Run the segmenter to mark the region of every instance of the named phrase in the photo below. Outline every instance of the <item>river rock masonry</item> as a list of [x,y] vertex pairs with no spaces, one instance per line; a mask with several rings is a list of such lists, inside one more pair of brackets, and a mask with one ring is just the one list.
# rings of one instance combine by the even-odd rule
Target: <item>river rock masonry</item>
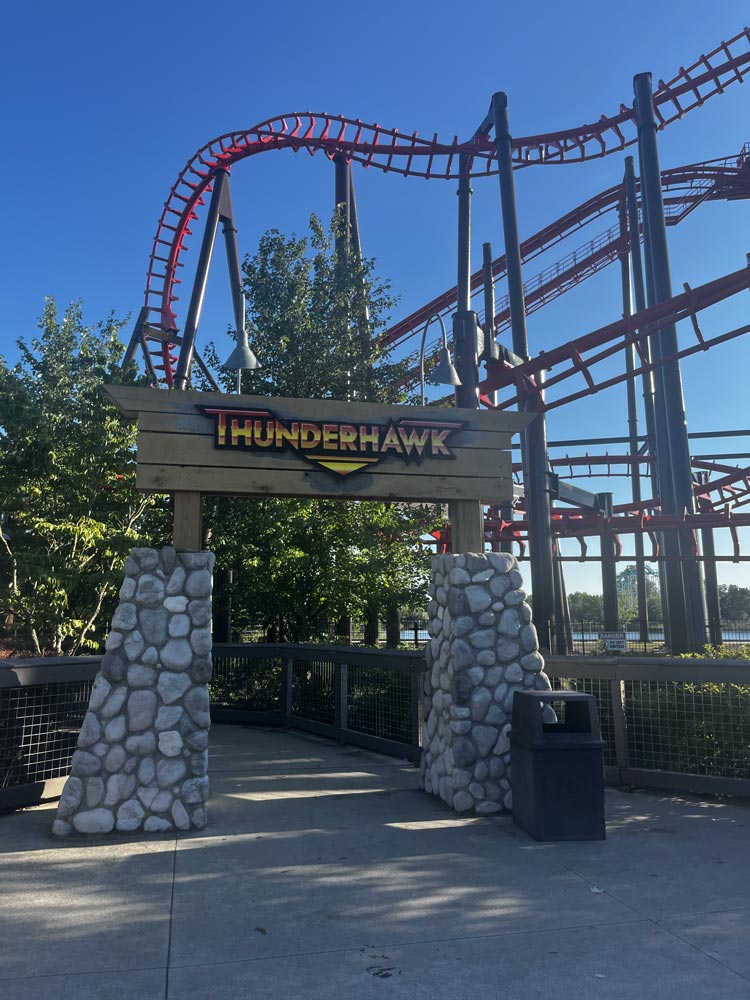
[[549,690],[551,686],[546,674],[522,579],[514,556],[504,553],[436,555],[433,559],[430,592],[426,679],[424,684],[421,783],[426,791],[438,796],[459,813],[474,812],[481,815],[512,810],[511,770],[509,736],[513,697],[516,690]]
[[100,671],[97,676],[52,830],[54,836],[118,832],[186,830],[205,827],[208,790],[208,733],[210,725],[208,685],[212,671],[211,593],[214,556],[208,551],[178,552],[170,547],[162,549],[134,548],[125,563],[125,575]]

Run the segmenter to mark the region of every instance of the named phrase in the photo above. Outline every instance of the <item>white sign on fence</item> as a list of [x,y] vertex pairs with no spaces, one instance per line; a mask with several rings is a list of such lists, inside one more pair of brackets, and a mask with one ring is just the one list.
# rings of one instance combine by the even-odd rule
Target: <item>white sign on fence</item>
[[627,641],[625,632],[599,632],[598,635],[599,640],[604,642],[605,650],[609,652],[623,652],[627,650]]

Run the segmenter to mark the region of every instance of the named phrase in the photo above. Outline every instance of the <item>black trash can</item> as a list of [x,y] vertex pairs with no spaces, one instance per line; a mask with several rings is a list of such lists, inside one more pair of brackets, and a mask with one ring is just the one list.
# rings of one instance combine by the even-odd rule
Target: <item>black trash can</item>
[[[592,695],[567,691],[532,692],[518,691],[514,695],[510,739],[514,822],[537,841],[605,840],[603,756],[604,743],[601,739],[596,701]],[[559,704],[558,721],[545,721],[545,717],[552,719],[552,704]]]

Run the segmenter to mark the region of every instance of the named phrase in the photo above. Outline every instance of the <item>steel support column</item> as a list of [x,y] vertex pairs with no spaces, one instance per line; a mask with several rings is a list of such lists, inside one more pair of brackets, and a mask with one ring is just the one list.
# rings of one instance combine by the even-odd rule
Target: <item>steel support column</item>
[[218,225],[223,193],[229,176],[227,169],[219,168],[215,174],[197,266],[189,306],[182,337],[182,341],[174,381],[174,387],[179,390],[185,390],[190,377],[195,341],[201,313]]
[[[551,525],[551,507],[547,470],[546,426],[544,416],[540,414],[528,426],[523,435],[522,456],[526,511],[529,527],[529,552],[535,623],[541,637],[547,637],[554,622],[554,579]],[[513,352],[525,360],[529,358],[519,239],[511,151],[511,144],[506,93],[500,92],[493,95],[492,110],[494,119],[509,296]],[[534,407],[522,406],[526,410]]]
[[[672,297],[672,292],[657,140],[657,125],[653,106],[651,73],[643,73],[634,78],[635,106],[641,167],[642,202],[648,222],[648,235],[655,300],[660,302]],[[679,563],[667,563],[671,643],[672,653],[699,651],[704,643],[705,605],[697,560],[690,559],[691,545],[684,531],[665,532],[665,547],[669,556],[673,551],[683,558]],[[695,512],[693,482],[679,363],[675,358],[660,367],[661,378],[656,380],[657,394],[662,391],[667,428],[666,449],[656,442],[662,458],[669,457],[669,463],[659,461],[660,481],[671,479],[672,488],[668,513]],[[662,358],[673,356],[679,351],[675,324],[667,324],[654,338]]]
[[[456,406],[479,409],[478,374],[478,317],[470,308],[470,277],[471,188],[469,174],[468,157],[462,154],[460,160],[458,189],[457,308],[453,318],[453,331],[456,368],[462,384],[455,386]],[[456,500],[449,504],[449,513],[452,525],[452,551],[457,552],[484,552],[483,505],[477,501]]]
[[[604,628],[608,631],[616,631],[619,627],[619,615],[618,606],[616,548],[615,537],[611,532],[603,530],[600,537],[603,607]],[[600,508],[606,517],[611,517],[613,508],[613,493],[601,493],[596,495],[600,502]]]
[[351,176],[349,164],[344,156],[338,155],[333,157],[335,172],[335,208],[340,211],[340,206],[344,206],[341,221],[343,225],[343,230],[338,232],[335,237],[335,252],[337,256],[350,245],[351,229],[351,189],[350,180]]
[[[645,309],[647,304],[653,304],[653,283],[650,266],[650,252],[647,239],[643,241],[647,257],[645,269],[642,255],[634,159],[629,155],[625,160],[625,181],[628,213],[631,265],[636,312]],[[654,372],[646,371],[642,377],[642,384],[648,451],[652,459],[650,474],[653,497],[658,497],[660,493],[658,466]],[[660,600],[665,637],[668,644],[670,635],[667,578],[664,560],[659,560],[658,565],[660,584]],[[651,343],[649,337],[640,343],[647,360],[651,360]],[[647,231],[647,220],[644,210],[643,215],[644,238]],[[660,533],[660,550],[664,552],[664,540]],[[648,297],[644,283],[644,270],[648,285]]]
[[[489,361],[499,359],[500,355],[499,345],[496,340],[494,323],[495,311],[495,300],[492,267],[492,250],[490,242],[484,242],[483,247],[483,284],[485,320],[483,328],[484,336],[484,344],[481,357],[485,364]],[[489,400],[493,405],[497,405],[498,397],[497,391],[489,393]]]
[[[704,559],[702,564],[705,584],[708,634],[706,639],[713,645],[721,645],[723,640],[721,622],[721,612],[715,553],[714,528],[701,528],[701,545]],[[698,473],[701,482],[705,484],[709,482],[710,476],[708,472]],[[704,502],[704,506],[711,510],[710,502]],[[697,505],[701,510],[701,499]]]
[[[640,468],[636,459],[638,452],[638,426],[635,378],[633,374],[635,366],[635,349],[633,344],[628,344],[625,349],[626,370],[630,376],[626,383],[628,422],[629,450],[632,459],[631,470],[631,491],[634,504],[640,504],[641,499]],[[637,602],[640,638],[642,642],[648,641],[648,617],[647,594],[644,554],[644,541],[641,533],[636,533],[634,539],[636,570]],[[623,315],[629,317],[632,313],[630,258],[628,253],[623,251],[620,255]],[[627,211],[625,201],[619,204],[620,237],[624,242],[628,235]]]

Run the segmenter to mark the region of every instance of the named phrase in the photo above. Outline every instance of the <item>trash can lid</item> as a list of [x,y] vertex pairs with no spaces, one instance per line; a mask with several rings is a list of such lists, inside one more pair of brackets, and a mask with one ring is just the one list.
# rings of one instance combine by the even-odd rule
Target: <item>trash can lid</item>
[[[593,695],[575,691],[556,691],[534,692],[518,691],[514,694],[510,738],[520,744],[529,747],[568,748],[604,746],[601,736],[596,701]],[[549,708],[556,704],[560,705],[560,711],[553,720],[549,719]]]

